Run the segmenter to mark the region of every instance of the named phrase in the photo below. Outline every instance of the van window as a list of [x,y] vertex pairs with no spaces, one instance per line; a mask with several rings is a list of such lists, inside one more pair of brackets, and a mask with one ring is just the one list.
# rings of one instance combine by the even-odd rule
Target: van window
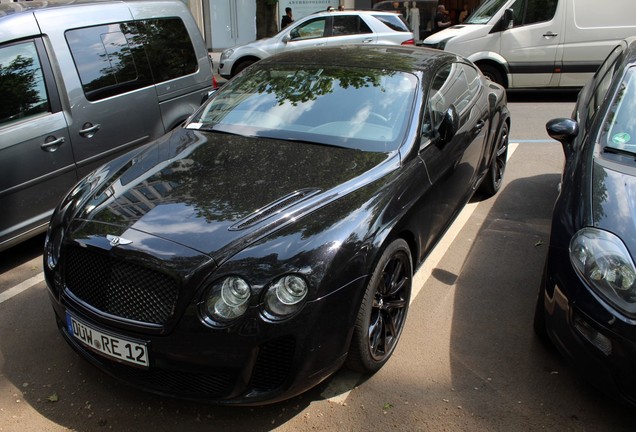
[[184,24],[180,18],[168,18],[137,21],[139,32],[144,38],[144,44],[149,60],[155,84],[197,72],[198,63],[191,39]]
[[558,0],[531,1],[525,0],[518,0],[510,6],[513,11],[514,21],[514,26],[528,25],[540,22],[550,21],[554,17],[558,3]]
[[183,22],[176,18],[109,24],[66,31],[66,38],[74,60],[87,101],[95,101],[196,72],[198,66],[195,52]]
[[50,111],[49,102],[45,87],[43,75],[35,44],[31,41],[0,47],[0,93],[2,97],[2,103],[0,103],[0,126],[25,118]]

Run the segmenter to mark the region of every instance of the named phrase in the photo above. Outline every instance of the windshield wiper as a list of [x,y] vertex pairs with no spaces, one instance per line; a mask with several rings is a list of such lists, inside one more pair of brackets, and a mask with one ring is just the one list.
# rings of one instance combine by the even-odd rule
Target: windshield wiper
[[636,161],[636,152],[620,148],[617,148],[609,146],[604,146],[603,151],[609,153],[633,157]]

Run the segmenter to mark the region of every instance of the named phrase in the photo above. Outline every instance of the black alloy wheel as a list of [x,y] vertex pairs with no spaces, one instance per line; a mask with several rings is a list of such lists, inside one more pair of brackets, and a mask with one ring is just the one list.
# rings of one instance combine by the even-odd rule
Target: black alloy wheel
[[411,293],[413,270],[411,255],[408,245],[403,239],[396,239],[384,251],[376,266],[366,289],[357,317],[350,349],[346,364],[348,368],[363,373],[373,373],[380,369],[388,360],[396,347],[406,320]]

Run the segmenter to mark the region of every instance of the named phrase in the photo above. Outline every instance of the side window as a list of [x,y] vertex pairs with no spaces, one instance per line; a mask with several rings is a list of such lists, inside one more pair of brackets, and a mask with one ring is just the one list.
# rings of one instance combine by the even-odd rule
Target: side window
[[82,83],[83,90],[88,100],[95,101],[196,72],[198,68],[197,58],[190,38],[183,22],[178,18],[146,20],[97,26],[71,30],[66,32],[66,38]]
[[292,30],[290,34],[293,40],[298,40],[316,38],[324,36],[326,25],[326,18],[319,18],[317,19],[311,20],[299,26]]
[[558,0],[546,0],[542,1],[528,1],[525,17],[523,22],[525,25],[540,22],[550,21],[554,17],[556,10]]
[[333,36],[350,35],[357,34],[370,33],[372,32],[368,25],[358,16],[354,15],[338,15],[333,17],[334,20],[333,25],[333,30],[332,32]]
[[148,57],[155,83],[161,82],[194,73],[198,70],[198,63],[191,39],[183,22],[180,18],[143,20],[137,22],[139,34],[143,36],[145,51]]
[[532,24],[540,22],[550,21],[554,17],[558,3],[558,0],[531,1],[525,0],[518,0],[509,7],[513,10],[514,26],[519,26]]
[[66,38],[72,54],[86,97],[89,101],[95,101],[116,95],[152,84],[150,71],[141,38],[137,32],[135,26],[128,23],[121,23],[71,30],[66,32]]
[[444,114],[449,107],[445,98],[443,87],[450,77],[451,71],[451,65],[448,64],[438,71],[433,79],[429,93],[428,102],[428,109],[425,114],[422,129],[422,135],[429,138],[433,138],[443,119]]
[[586,124],[589,125],[606,97],[613,78],[623,58],[623,52],[622,47],[618,47],[608,56],[597,72],[594,79],[595,82],[594,89],[587,104]]
[[0,47],[0,92],[2,99],[0,106],[0,127],[18,120],[50,111],[49,102],[46,90],[41,66],[35,44],[30,41]]

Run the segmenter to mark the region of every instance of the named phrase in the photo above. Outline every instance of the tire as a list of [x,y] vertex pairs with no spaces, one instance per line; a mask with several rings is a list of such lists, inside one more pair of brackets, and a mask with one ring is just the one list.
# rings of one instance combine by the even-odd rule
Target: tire
[[413,272],[413,268],[410,250],[407,243],[400,238],[390,243],[383,252],[374,269],[365,291],[356,320],[346,365],[350,369],[365,374],[372,374],[379,370],[390,358],[397,344],[405,324],[410,298]]
[[486,78],[504,87],[507,87],[504,81],[504,77],[498,68],[489,64],[479,64],[478,66],[481,71]]
[[243,71],[245,69],[255,63],[256,63],[257,60],[251,59],[246,59],[238,62],[234,68],[232,75],[232,77]]
[[501,187],[507,163],[508,149],[509,140],[508,127],[507,123],[504,121],[497,137],[497,141],[495,145],[495,152],[488,171],[479,188],[479,192],[486,198],[492,197],[498,192]]
[[533,322],[533,328],[536,335],[543,343],[549,343],[549,338],[547,330],[545,315],[545,269],[544,274],[542,278],[536,302],[535,307]]

